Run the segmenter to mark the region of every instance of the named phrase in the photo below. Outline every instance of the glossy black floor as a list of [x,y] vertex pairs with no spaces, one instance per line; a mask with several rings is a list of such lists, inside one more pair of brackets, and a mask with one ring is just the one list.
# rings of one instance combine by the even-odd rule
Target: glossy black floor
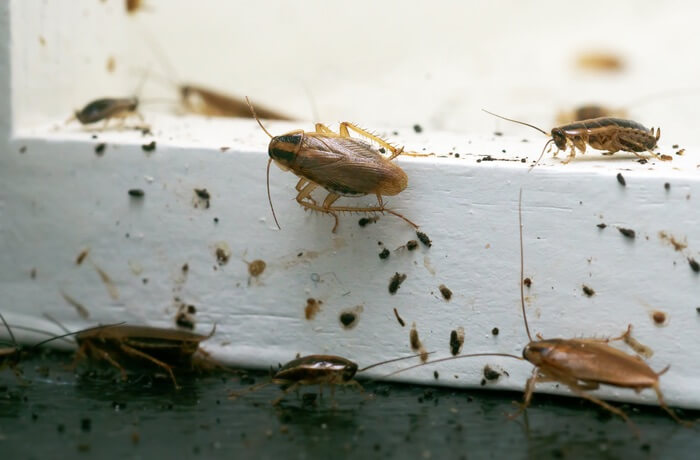
[[[700,448],[700,429],[681,427],[656,408],[622,406],[642,431],[639,439],[625,423],[594,406],[572,398],[555,398],[537,395],[526,416],[510,422],[504,415],[514,410],[511,400],[520,398],[521,394],[483,391],[459,391],[394,384],[365,383],[366,393],[338,387],[332,400],[327,391],[321,400],[315,387],[302,389],[300,396],[291,393],[277,408],[270,404],[281,392],[271,385],[235,401],[228,400],[229,390],[240,390],[268,378],[264,372],[239,376],[223,373],[179,377],[183,388],[176,392],[169,380],[149,374],[133,375],[124,383],[111,371],[68,370],[72,356],[53,352],[23,361],[24,383],[7,368],[0,373],[0,450],[2,459],[95,458],[271,458],[277,459],[350,458],[584,458],[693,458]],[[685,412],[683,416],[696,419],[700,414]]]

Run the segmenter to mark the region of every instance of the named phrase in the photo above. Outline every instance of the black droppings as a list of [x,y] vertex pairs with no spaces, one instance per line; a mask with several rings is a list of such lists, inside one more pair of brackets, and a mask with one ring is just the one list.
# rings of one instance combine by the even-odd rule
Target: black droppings
[[386,248],[384,248],[379,254],[379,258],[382,259],[387,259],[390,255],[390,251]]
[[414,131],[417,133],[421,133],[423,130],[421,126],[422,125],[416,124],[413,127]]
[[406,243],[406,248],[410,251],[411,251],[415,250],[418,246],[418,242],[415,240],[411,240]]
[[616,177],[617,177],[617,181],[623,186],[626,186],[626,182],[624,176],[620,173],[618,173]]
[[143,151],[148,152],[150,152],[155,151],[156,147],[156,141],[151,141],[150,143],[146,144],[144,144],[141,146]]
[[405,280],[407,276],[406,274],[399,274],[397,271],[392,277],[389,284],[388,289],[390,294],[395,294],[398,290],[401,285]]
[[619,232],[623,235],[628,238],[634,239],[636,236],[636,232],[632,229],[620,227],[618,227]]
[[104,143],[100,143],[96,145],[94,149],[95,153],[99,156],[102,156],[104,153],[106,148],[106,144]]
[[528,277],[523,280],[523,284],[527,287],[530,288],[532,284],[532,282],[531,278]]
[[374,216],[372,217],[364,217],[360,219],[359,218],[358,224],[359,226],[364,227],[369,224],[375,223],[379,220],[379,216]]
[[672,147],[673,149],[677,149],[679,146],[679,144],[673,144]]
[[488,365],[486,365],[483,370],[483,374],[485,379],[489,381],[493,381],[498,379],[501,375],[501,373],[495,370]]
[[665,182],[667,183],[664,183],[664,189],[667,191],[669,191],[671,186],[669,182]]
[[85,418],[81,419],[81,430],[85,432],[87,432],[91,431],[91,419],[89,418]]
[[583,286],[582,284],[582,289],[585,295],[589,297],[591,297],[596,294],[595,293],[594,289],[584,284]]
[[357,320],[357,316],[356,313],[352,312],[344,312],[339,315],[339,320],[343,326],[343,327],[347,328],[351,328]]
[[494,327],[491,332],[493,334],[491,335],[497,336],[499,333],[499,331],[498,327]]
[[499,136],[499,137],[503,135],[503,133],[499,131],[497,131],[493,133],[495,136]]
[[377,150],[379,150],[379,152],[383,154],[386,153],[386,149],[383,147],[381,147]]
[[142,189],[129,189],[128,191],[128,195],[135,198],[140,198],[144,197],[145,193]]
[[435,380],[438,380],[439,378],[439,374],[437,370],[435,371],[434,371],[433,375]]
[[417,239],[418,237],[419,241],[428,247],[432,247],[432,242],[428,235],[423,232],[419,231],[416,231]]
[[21,146],[19,149],[19,153],[24,154],[25,152],[26,154],[27,148],[26,146]]
[[444,284],[439,285],[439,289],[444,299],[448,301],[450,300],[452,296],[452,291]]
[[604,223],[601,223],[597,224],[597,226],[599,229],[605,229],[607,226],[608,225]]

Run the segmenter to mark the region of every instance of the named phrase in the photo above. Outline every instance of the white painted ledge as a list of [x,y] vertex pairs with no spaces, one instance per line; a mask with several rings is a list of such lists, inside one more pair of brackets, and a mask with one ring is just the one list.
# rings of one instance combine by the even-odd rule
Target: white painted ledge
[[[215,322],[218,333],[203,346],[228,364],[264,368],[293,358],[295,354],[332,353],[356,360],[361,366],[410,353],[409,328],[414,321],[426,348],[448,356],[450,332],[461,326],[467,335],[462,352],[503,352],[519,354],[526,341],[519,306],[517,195],[523,186],[526,275],[534,281],[527,293],[531,328],[547,337],[614,336],[633,323],[635,339],[655,350],[649,364],[656,370],[672,365],[660,382],[669,404],[700,409],[700,350],[695,345],[699,325],[698,274],[690,269],[686,257],[700,258],[697,201],[700,197],[696,140],[669,123],[671,134],[662,130],[661,152],[672,153],[677,142],[687,151],[666,164],[655,161],[642,165],[624,154],[604,159],[592,153],[566,166],[548,156],[531,174],[519,161],[479,161],[486,156],[502,159],[536,158],[545,139],[528,131],[483,118],[478,103],[460,105],[489,129],[449,125],[453,132],[439,131],[435,120],[425,124],[423,133],[412,132],[412,116],[395,107],[377,123],[351,103],[349,119],[361,121],[406,149],[442,153],[438,158],[398,158],[410,179],[405,192],[388,200],[389,206],[417,222],[433,241],[431,249],[395,250],[416,235],[402,220],[388,215],[362,229],[357,223],[360,216],[342,216],[337,234],[331,234],[331,217],[306,213],[292,200],[296,177],[272,168],[272,195],[282,230],[276,230],[267,203],[264,179],[268,138],[250,120],[216,120],[174,116],[146,108],[145,115],[155,135],[147,138],[134,131],[89,132],[76,125],[64,125],[65,113],[101,93],[96,69],[72,97],[32,78],[28,68],[41,68],[40,60],[25,63],[15,48],[3,50],[6,62],[12,62],[13,106],[2,106],[9,124],[0,155],[0,292],[3,313],[12,324],[57,331],[40,316],[47,312],[70,328],[117,321],[174,328],[176,297],[197,307],[197,332],[206,333]],[[487,387],[521,390],[531,370],[530,364],[491,358],[454,361],[396,376],[414,382],[479,387],[484,364],[499,366],[510,374]],[[31,23],[14,35],[33,38],[44,26],[49,46],[68,32],[60,24],[50,26]],[[597,393],[610,399],[654,403],[654,395],[604,387]],[[347,331],[339,323],[340,312],[360,306],[359,323]],[[82,320],[60,295],[61,290],[89,308],[90,320]],[[250,279],[244,260],[264,259],[268,267],[259,279]],[[100,266],[113,279],[119,298],[112,298],[90,263]],[[273,134],[312,126],[311,122],[265,124]],[[210,208],[195,207],[194,188],[206,188],[211,195]],[[224,241],[233,255],[223,267],[217,264],[214,247]],[[321,311],[310,321],[304,317],[308,297],[323,300]],[[397,293],[390,296],[387,287],[395,271],[408,276]],[[661,231],[689,244],[681,253],[658,235]],[[83,52],[93,60],[103,59],[99,46],[87,43]],[[665,311],[669,321],[660,327],[651,319],[652,310]],[[449,303],[440,297],[438,285],[445,284],[454,292]],[[74,259],[83,248],[90,248],[88,261],[77,267]],[[58,81],[70,80],[66,67],[54,63]],[[634,228],[637,239],[626,239],[615,227]],[[134,87],[130,78],[118,77],[122,94]],[[34,90],[41,94],[58,94],[43,107]],[[11,7],[31,17],[24,2],[10,2]],[[144,189],[141,201],[128,197],[128,189]],[[368,374],[376,377],[404,365],[398,364]],[[156,140],[156,151],[147,154],[140,146]],[[378,259],[383,246],[393,251],[388,261]],[[320,92],[341,99],[328,83]],[[540,391],[564,393],[552,385],[541,385]],[[584,283],[597,292],[590,298],[582,293]],[[395,307],[407,325],[401,328],[393,314]],[[98,143],[107,144],[102,157],[94,152]],[[621,172],[628,184],[623,188],[614,177]],[[386,88],[364,88],[380,97]],[[346,203],[372,203],[371,199],[359,198]],[[18,330],[25,342],[36,338]],[[51,4],[43,12],[50,15],[57,7]],[[505,136],[491,135],[495,125]],[[338,90],[347,97],[353,86]],[[64,39],[62,53],[71,50]],[[334,113],[332,104],[320,110]]]

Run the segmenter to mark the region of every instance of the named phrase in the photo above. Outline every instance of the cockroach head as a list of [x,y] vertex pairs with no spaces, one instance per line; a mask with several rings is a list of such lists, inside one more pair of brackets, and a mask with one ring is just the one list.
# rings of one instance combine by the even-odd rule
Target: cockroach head
[[559,150],[566,150],[567,144],[567,140],[566,136],[564,132],[561,128],[553,128],[551,131],[551,135],[553,140],[555,144]]
[[551,344],[547,344],[540,342],[533,341],[526,345],[523,350],[522,354],[524,359],[525,359],[534,365],[539,366],[542,362],[544,357],[548,354],[551,349]]
[[277,164],[285,169],[290,169],[293,165],[302,146],[303,134],[304,133],[298,132],[277,136],[276,136],[271,139],[268,150],[269,157],[274,160]]
[[342,374],[342,378],[344,382],[347,382],[353,379],[358,369],[358,365],[357,364],[353,362],[349,362],[343,369]]

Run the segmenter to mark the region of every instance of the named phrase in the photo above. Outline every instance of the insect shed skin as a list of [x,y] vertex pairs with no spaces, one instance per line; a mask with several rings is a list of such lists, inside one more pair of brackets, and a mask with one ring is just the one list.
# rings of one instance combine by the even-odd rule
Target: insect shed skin
[[[381,213],[386,212],[398,216],[416,229],[417,225],[402,215],[385,207],[382,196],[394,196],[402,192],[408,186],[408,177],[402,169],[391,161],[403,153],[403,148],[397,148],[380,138],[348,122],[341,122],[338,134],[332,131],[321,123],[316,123],[314,132],[297,130],[278,136],[273,136],[263,127],[251,104],[250,109],[260,126],[271,139],[268,148],[269,156],[267,174],[268,196],[272,208],[271,199],[269,195],[269,173],[270,163],[274,161],[281,169],[292,172],[299,177],[296,200],[303,208],[332,215],[336,219],[332,232],[336,232],[338,225],[337,213],[344,212]],[[356,197],[372,194],[377,197],[378,205],[366,207],[338,206],[333,205],[341,196]],[[375,142],[392,153],[388,157],[383,156],[379,149],[364,141],[350,136],[349,130]],[[329,192],[322,204],[318,204],[311,194],[319,186]],[[273,208],[273,216],[278,227],[280,227]]]
[[643,159],[641,152],[647,152],[657,159],[664,160],[653,151],[660,137],[660,129],[648,129],[641,124],[635,121],[611,117],[602,117],[578,121],[553,128],[549,134],[543,130],[533,125],[501,116],[482,109],[486,113],[505,120],[530,127],[550,136],[550,140],[546,142],[538,159],[530,169],[531,170],[539,163],[547,148],[553,143],[558,148],[554,155],[555,157],[559,151],[565,151],[570,147],[570,152],[567,158],[561,162],[564,164],[569,163],[576,155],[577,150],[584,154],[588,146],[595,149],[603,151],[602,155],[611,155],[619,151],[630,152]]
[[[394,372],[388,376],[425,365],[464,358],[494,356],[507,357],[530,362],[534,367],[531,375],[526,383],[523,401],[518,412],[509,416],[514,419],[529,406],[536,384],[546,382],[556,382],[567,386],[575,395],[588,400],[621,417],[638,433],[636,427],[622,410],[609,404],[587,392],[598,388],[602,385],[633,389],[636,393],[646,389],[653,389],[656,394],[659,406],[677,422],[688,426],[690,422],[682,420],[666,405],[660,387],[659,377],[669,370],[670,365],[657,373],[638,356],[628,354],[607,344],[614,341],[627,341],[631,333],[632,325],[621,335],[613,338],[543,339],[538,334],[538,340],[532,340],[525,307],[523,281],[520,286],[521,309],[526,332],[529,341],[522,351],[522,357],[506,353],[475,353],[438,359],[426,364],[419,364]],[[522,235],[522,189],[519,202],[520,264],[520,279],[523,280],[524,266]]]
[[212,337],[216,329],[215,325],[209,335],[201,335],[186,331],[167,329],[147,326],[119,325],[112,327],[86,331],[75,335],[79,348],[76,354],[76,358],[85,357],[91,357],[95,359],[103,359],[119,370],[123,378],[126,379],[126,369],[117,361],[117,357],[130,358],[149,361],[165,370],[169,375],[176,389],[180,389],[173,372],[173,368],[182,367],[192,367],[192,358],[199,349],[199,343]]

